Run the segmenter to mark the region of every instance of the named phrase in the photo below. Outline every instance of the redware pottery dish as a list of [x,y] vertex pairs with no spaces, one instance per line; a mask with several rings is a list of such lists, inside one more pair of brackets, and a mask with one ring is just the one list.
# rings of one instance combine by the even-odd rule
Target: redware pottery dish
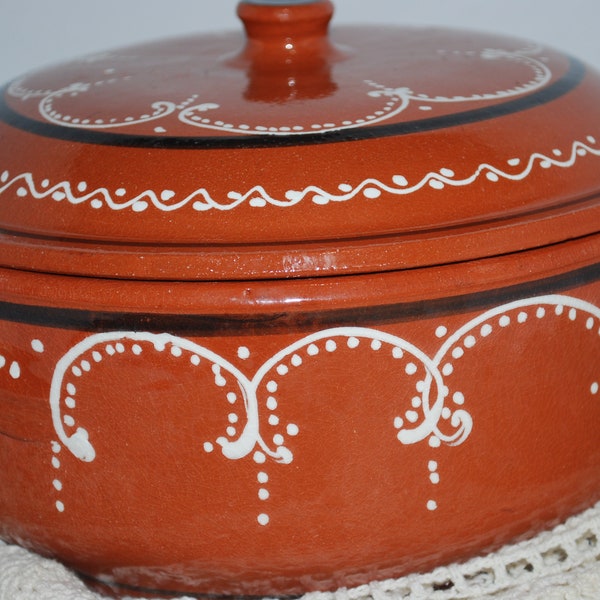
[[549,48],[509,38],[432,28],[327,28],[333,11],[330,1],[265,2],[238,5],[247,32],[177,39],[90,56],[13,81],[2,91],[0,113],[0,536],[70,565],[88,582],[122,595],[294,595],[391,578],[484,553],[551,527],[600,500],[600,78],[582,63]]

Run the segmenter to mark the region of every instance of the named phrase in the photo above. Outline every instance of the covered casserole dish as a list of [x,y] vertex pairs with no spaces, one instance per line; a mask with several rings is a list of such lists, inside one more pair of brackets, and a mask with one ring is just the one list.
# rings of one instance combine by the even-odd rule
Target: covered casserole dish
[[89,582],[123,595],[294,595],[390,578],[470,557],[536,534],[600,500],[600,77],[577,60],[545,47],[504,37],[437,29],[328,27],[334,9],[329,1],[262,1],[238,5],[247,32],[176,39],[90,56],[13,81],[1,93],[0,115],[0,537],[64,561]]

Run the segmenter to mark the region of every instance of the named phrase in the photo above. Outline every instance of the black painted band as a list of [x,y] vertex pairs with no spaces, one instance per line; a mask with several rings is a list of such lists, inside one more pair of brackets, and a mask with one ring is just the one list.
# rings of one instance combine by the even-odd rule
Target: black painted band
[[166,137],[113,133],[66,127],[29,118],[11,109],[6,102],[7,87],[0,94],[0,120],[9,125],[39,136],[81,143],[111,146],[162,149],[232,149],[297,146],[345,142],[391,137],[442,129],[484,121],[524,111],[554,101],[576,88],[586,75],[586,65],[575,59],[570,59],[570,65],[566,74],[554,83],[534,93],[496,105],[452,114],[400,123],[303,135],[249,135],[213,137]]
[[259,315],[223,315],[98,312],[90,310],[68,309],[7,303],[0,303],[0,320],[63,329],[98,332],[107,331],[143,331],[157,333],[187,334],[193,336],[208,336],[256,335],[342,326],[376,325],[449,315],[483,309],[528,297],[556,293],[588,284],[600,280],[600,262],[584,268],[548,278],[506,287],[468,294],[430,300],[417,301],[379,306],[294,313],[278,313]]

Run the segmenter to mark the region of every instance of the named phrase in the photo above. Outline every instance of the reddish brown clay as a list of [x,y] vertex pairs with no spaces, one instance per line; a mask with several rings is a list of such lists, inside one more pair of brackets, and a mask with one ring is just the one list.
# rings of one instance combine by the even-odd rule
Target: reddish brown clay
[[125,595],[288,595],[362,584],[473,557],[548,528],[600,500],[600,200],[600,79],[579,62],[549,49],[517,40],[435,29],[343,28],[326,34],[333,6],[317,0],[281,6],[241,3],[239,11],[249,33],[179,39],[92,56],[12,82],[3,92],[0,115],[0,536],[73,566],[89,583]]

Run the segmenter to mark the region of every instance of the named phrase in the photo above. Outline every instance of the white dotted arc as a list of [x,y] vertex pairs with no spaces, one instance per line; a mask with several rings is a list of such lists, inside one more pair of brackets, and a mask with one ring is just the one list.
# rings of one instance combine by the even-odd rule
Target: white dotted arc
[[[586,330],[599,332],[600,309],[588,302],[567,296],[550,295],[516,301],[495,308],[475,318],[447,337],[433,359],[402,338],[373,329],[346,327],[329,329],[312,334],[285,348],[266,361],[251,380],[220,356],[188,340],[169,335],[132,332],[115,332],[92,335],[73,347],[59,362],[52,381],[51,404],[54,425],[61,443],[82,461],[91,462],[95,457],[95,452],[83,427],[71,433],[75,424],[70,413],[62,414],[62,405],[74,410],[76,404],[76,381],[94,368],[92,363],[130,351],[139,356],[147,343],[160,353],[168,349],[175,358],[188,359],[193,366],[206,359],[210,363],[216,386],[224,388],[229,408],[227,412],[228,436],[204,442],[204,450],[210,454],[218,444],[224,456],[236,461],[249,455],[259,467],[261,476],[257,493],[260,504],[271,500],[266,462],[268,458],[285,465],[293,461],[293,453],[284,445],[287,438],[294,438],[302,432],[296,423],[282,424],[278,411],[279,378],[326,353],[334,353],[343,347],[353,350],[364,349],[373,352],[385,352],[386,348],[408,376],[424,375],[415,385],[418,394],[411,400],[411,409],[392,420],[401,444],[412,444],[426,440],[431,448],[439,448],[442,442],[451,446],[463,443],[469,436],[472,426],[471,416],[464,410],[465,398],[459,390],[450,395],[454,409],[445,403],[450,394],[443,380],[453,374],[450,356],[456,361],[477,345],[478,341],[512,325],[524,325],[534,318],[542,320],[553,306],[556,316],[563,315],[572,322],[581,322],[579,315],[583,313]],[[241,416],[233,409],[241,393],[247,422],[237,439],[233,439],[234,429]],[[448,436],[439,429],[439,421],[450,422],[455,431]],[[430,483],[435,486],[440,480],[436,462],[436,470],[429,470]],[[271,521],[268,512],[261,510],[258,522],[265,526]],[[259,415],[267,408],[268,426],[261,428]],[[595,395],[599,393],[598,380],[588,383],[590,392]],[[238,392],[225,391],[230,378],[239,388]],[[428,510],[438,509],[434,499],[427,503]],[[264,405],[258,403],[259,391],[264,394]],[[436,335],[448,334],[439,328]]]

